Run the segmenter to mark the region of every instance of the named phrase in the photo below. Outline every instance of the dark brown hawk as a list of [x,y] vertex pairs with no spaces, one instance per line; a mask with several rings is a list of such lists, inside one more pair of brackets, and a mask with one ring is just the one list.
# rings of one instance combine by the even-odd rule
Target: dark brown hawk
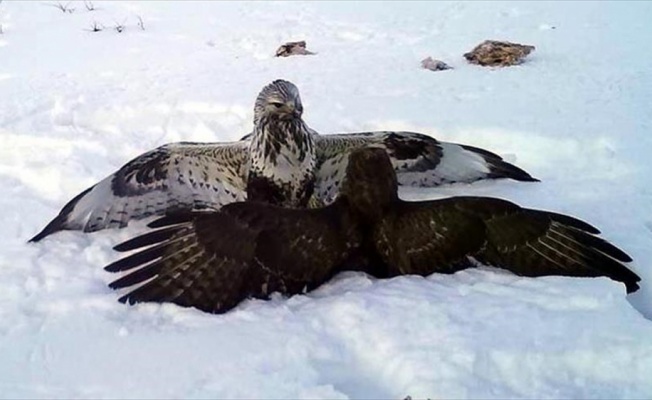
[[625,284],[628,292],[636,291],[640,278],[623,264],[632,260],[627,254],[595,235],[600,232],[591,225],[572,217],[551,212],[522,208],[506,200],[484,197],[456,197],[432,201],[408,202],[398,199],[396,174],[385,149],[365,148],[351,152],[341,193],[331,205],[316,209],[288,209],[257,202],[232,203],[215,212],[192,212],[166,216],[150,224],[155,230],[116,246],[117,251],[141,250],[107,266],[106,271],[128,273],[110,284],[113,289],[133,287],[120,300],[131,303],[147,301],[176,303],[210,312],[225,312],[248,297],[265,298],[274,291],[292,295],[317,287],[342,270],[351,269],[361,270],[380,278],[409,274],[428,275],[436,272],[449,273],[481,263],[506,269],[522,276],[558,275],[596,277],[605,276]]

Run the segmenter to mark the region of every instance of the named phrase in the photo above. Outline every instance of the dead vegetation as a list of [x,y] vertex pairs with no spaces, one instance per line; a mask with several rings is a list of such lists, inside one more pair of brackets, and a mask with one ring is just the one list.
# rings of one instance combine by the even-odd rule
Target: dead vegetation
[[99,32],[103,30],[104,28],[105,27],[101,24],[95,21],[94,20],[89,31],[94,32]]
[[125,22],[120,23],[116,21],[114,21],[115,23],[114,29],[119,33],[121,33],[126,29]]
[[64,4],[60,2],[56,3],[58,4],[49,4],[52,6],[60,10],[64,13],[66,13],[70,14],[74,13],[75,9],[70,7],[71,2],[68,2]]

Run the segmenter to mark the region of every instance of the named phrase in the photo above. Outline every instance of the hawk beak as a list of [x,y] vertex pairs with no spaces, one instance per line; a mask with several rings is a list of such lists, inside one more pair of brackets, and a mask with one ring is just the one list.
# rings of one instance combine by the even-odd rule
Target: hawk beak
[[303,110],[302,104],[297,102],[297,103],[291,105],[292,115],[293,117],[298,119],[301,118]]
[[283,107],[275,110],[276,113],[278,113],[279,119],[284,120],[300,119],[302,114],[303,108],[299,105],[298,107],[296,104],[288,102],[289,103],[285,103]]

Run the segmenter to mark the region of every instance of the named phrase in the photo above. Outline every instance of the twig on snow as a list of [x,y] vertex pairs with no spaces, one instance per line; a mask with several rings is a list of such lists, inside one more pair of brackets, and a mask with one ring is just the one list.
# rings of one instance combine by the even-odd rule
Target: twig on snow
[[91,29],[88,30],[92,32],[97,32],[101,31],[105,28],[104,25],[101,24],[95,21],[94,20],[91,26]]
[[71,8],[69,7],[70,3],[71,2],[69,2],[64,5],[63,3],[59,2],[56,4],[50,4],[50,5],[59,9],[63,12],[66,13],[73,13],[75,10],[75,8]]
[[114,28],[118,33],[120,33],[124,31],[126,27],[125,28],[124,20],[122,23],[118,23],[116,20],[115,24],[116,24]]
[[142,20],[141,16],[137,16],[138,20],[139,20],[138,25],[140,28],[140,29],[144,31],[145,30],[143,18]]

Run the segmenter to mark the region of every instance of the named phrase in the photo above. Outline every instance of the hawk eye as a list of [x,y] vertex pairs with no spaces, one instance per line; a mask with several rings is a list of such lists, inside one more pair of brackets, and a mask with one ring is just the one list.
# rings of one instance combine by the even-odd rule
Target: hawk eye
[[278,109],[282,107],[283,107],[283,103],[278,102],[275,102],[271,103],[274,107]]

